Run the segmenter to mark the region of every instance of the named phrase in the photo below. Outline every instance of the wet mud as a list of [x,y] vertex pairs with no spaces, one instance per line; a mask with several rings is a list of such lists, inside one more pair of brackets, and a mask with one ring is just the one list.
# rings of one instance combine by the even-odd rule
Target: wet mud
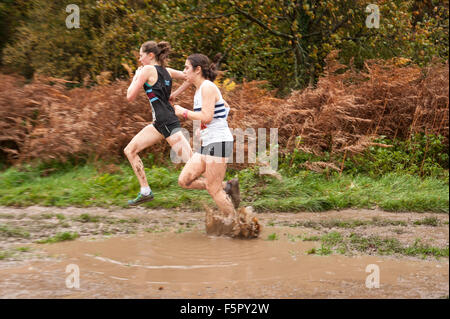
[[261,226],[257,218],[250,207],[242,207],[237,210],[235,216],[224,216],[219,212],[205,207],[206,214],[205,221],[205,230],[208,235],[219,236],[227,236],[233,238],[250,239],[258,237],[261,231]]
[[[287,213],[255,214],[261,227],[259,237],[249,240],[209,235],[205,226],[205,212],[150,210],[141,208],[121,209],[29,207],[25,209],[0,208],[0,223],[4,229],[25,229],[30,232],[28,238],[0,236],[0,242],[2,251],[11,251],[19,246],[28,250],[0,260],[0,298],[441,298],[449,295],[449,258],[426,258],[402,256],[382,256],[364,253],[345,255],[335,253],[325,256],[307,254],[311,249],[321,247],[318,241],[291,240],[296,237],[325,233],[335,230],[350,231],[339,227],[329,221],[368,221],[361,226],[351,228],[352,232],[383,234],[387,236],[399,235],[391,229],[404,229],[404,241],[412,240],[419,236],[438,246],[448,246],[448,214],[387,213],[375,210],[348,210],[337,212],[291,214]],[[50,228],[32,228],[45,223],[57,225],[66,223],[64,230],[78,231],[82,236],[74,240],[48,244],[34,243],[43,231],[47,237]],[[66,280],[72,274],[66,271],[68,265],[76,265],[79,270],[79,288],[68,288]],[[365,281],[373,273],[368,265],[375,265],[379,271],[379,288],[368,288]],[[109,225],[106,218],[120,220],[112,225],[117,228],[117,233],[106,235],[97,232],[99,228]],[[46,219],[37,217],[50,213],[55,215],[64,214],[63,223],[55,217]],[[96,221],[80,221],[81,213],[97,217]],[[434,226],[416,223],[425,219]],[[138,222],[130,224],[123,222],[131,219]],[[130,228],[136,229],[134,233],[128,232]],[[379,218],[372,224],[374,216]],[[393,223],[397,220],[405,223]]]

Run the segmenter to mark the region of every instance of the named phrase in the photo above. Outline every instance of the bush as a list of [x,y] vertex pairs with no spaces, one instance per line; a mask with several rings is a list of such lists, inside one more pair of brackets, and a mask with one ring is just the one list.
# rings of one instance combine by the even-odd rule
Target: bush
[[[445,144],[445,136],[431,134],[427,135],[419,133],[404,141],[400,140],[391,140],[383,136],[374,140],[374,145],[369,147],[362,153],[347,157],[344,164],[343,172],[353,174],[365,174],[375,178],[390,173],[400,173],[414,175],[425,176],[444,177],[448,175],[449,164],[448,145]],[[293,152],[285,154],[281,154],[279,161],[279,169],[283,175],[294,176],[307,169],[326,174],[328,176],[336,174],[340,172],[343,159],[343,154],[331,154],[326,152],[321,156],[316,155],[296,149]]]
[[382,144],[388,145],[392,147],[370,146],[363,154],[355,156],[347,160],[345,166],[347,172],[368,174],[372,176],[380,176],[390,172],[399,172],[416,175],[425,176],[441,176],[449,167],[448,146],[443,143],[445,137],[434,135],[416,134],[409,139],[404,141],[398,140],[392,140],[382,137],[376,141]]

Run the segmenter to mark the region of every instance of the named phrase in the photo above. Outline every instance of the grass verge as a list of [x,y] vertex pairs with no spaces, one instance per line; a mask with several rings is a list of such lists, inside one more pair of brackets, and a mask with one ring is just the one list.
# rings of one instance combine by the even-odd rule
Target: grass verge
[[[397,173],[387,174],[378,178],[363,175],[335,174],[326,175],[303,170],[294,176],[283,176],[283,181],[267,176],[260,176],[257,167],[238,171],[229,171],[226,178],[239,177],[241,185],[242,205],[251,205],[258,211],[323,211],[333,209],[356,208],[379,208],[390,211],[435,212],[449,213],[449,193],[448,180],[434,177],[421,177]],[[89,164],[83,166],[54,171],[49,176],[42,176],[38,168],[27,165],[20,168],[12,167],[0,173],[0,205],[11,206],[28,206],[32,205],[55,206],[104,206],[119,206],[126,207],[127,200],[135,197],[139,190],[139,184],[129,164],[119,164],[114,172],[106,173],[97,169],[95,165]],[[179,169],[154,166],[146,169],[147,178],[156,198],[142,206],[154,208],[172,208],[177,207],[201,210],[203,203],[209,205],[214,203],[206,191],[196,190],[185,190],[178,186]]]
[[59,233],[54,236],[50,237],[46,239],[36,241],[36,243],[42,244],[49,243],[54,243],[64,241],[73,240],[79,237],[79,234],[75,232],[74,233],[68,232],[62,232],[64,233]]
[[[342,254],[350,254],[354,252],[361,252],[366,254],[383,255],[399,255],[420,257],[424,258],[428,256],[437,258],[444,257],[449,257],[449,248],[448,246],[444,248],[432,246],[422,243],[420,239],[416,239],[414,243],[409,245],[403,245],[395,238],[384,238],[377,236],[363,236],[355,233],[345,236],[338,232],[330,232],[330,233],[323,235],[319,238],[317,236],[313,239],[321,242],[320,248],[314,248],[308,251],[308,254],[324,255],[328,255],[334,252]],[[306,238],[302,240],[313,240],[310,238]]]

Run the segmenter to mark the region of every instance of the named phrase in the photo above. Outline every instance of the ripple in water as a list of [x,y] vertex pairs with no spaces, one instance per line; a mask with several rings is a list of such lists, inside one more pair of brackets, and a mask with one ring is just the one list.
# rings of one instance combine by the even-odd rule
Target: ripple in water
[[140,255],[154,259],[165,260],[182,260],[189,264],[192,263],[212,263],[231,262],[236,263],[259,259],[268,259],[264,255],[266,251],[264,243],[260,240],[242,240],[223,237],[215,237],[197,233],[186,233],[184,234],[166,234],[166,236],[157,236],[159,238],[145,239],[147,249],[143,250]]

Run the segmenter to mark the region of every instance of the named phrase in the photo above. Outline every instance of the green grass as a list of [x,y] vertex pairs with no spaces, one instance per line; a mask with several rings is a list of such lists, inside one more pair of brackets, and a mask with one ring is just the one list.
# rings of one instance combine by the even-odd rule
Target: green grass
[[414,243],[410,245],[403,245],[395,238],[387,238],[376,236],[363,236],[359,234],[353,233],[346,237],[338,232],[331,232],[320,237],[321,247],[310,249],[307,254],[328,255],[334,252],[345,254],[355,252],[360,252],[368,254],[385,255],[399,255],[420,257],[424,258],[430,256],[437,258],[444,257],[449,257],[449,247],[442,248],[440,247],[435,247],[421,243],[421,239],[416,239]]
[[411,246],[403,248],[403,254],[413,256],[421,255],[422,256],[449,257],[449,247],[443,248],[435,247],[424,244],[422,244],[420,239],[416,239],[415,243]]
[[144,231],[151,233],[155,233],[166,232],[167,230],[167,228],[151,227],[147,228],[145,228]]
[[183,233],[187,231],[188,231],[188,229],[181,227],[179,228],[174,232],[178,234]]
[[0,250],[0,260],[3,260],[8,258],[12,256],[14,254],[10,251],[4,251]]
[[84,223],[91,222],[98,222],[100,221],[100,217],[98,216],[92,216],[86,213],[84,214],[82,214],[78,217],[74,218],[74,220],[79,221]]
[[309,236],[311,237],[306,237],[301,240],[305,241],[319,241],[320,239],[320,237],[318,236]]
[[296,227],[301,227],[312,228],[318,230],[322,228],[354,228],[364,226],[407,226],[408,223],[405,221],[392,220],[382,219],[375,217],[370,220],[342,220],[336,219],[317,221],[304,221],[293,223],[279,223],[283,226]]
[[250,202],[244,197],[245,204],[253,205],[256,210],[263,211],[267,210],[284,211],[323,211],[332,209],[355,208],[371,208],[378,207],[387,211],[444,212],[448,213],[449,207],[449,190],[447,181],[432,177],[424,178],[409,175],[391,174],[378,178],[371,178],[366,176],[334,175],[328,179],[320,174],[309,172],[302,172],[296,177],[285,178],[281,181],[267,177],[253,177],[260,180],[259,185],[244,179],[243,188],[254,194]]
[[273,234],[268,235],[267,240],[271,241],[278,240],[279,238],[277,234],[275,233],[271,233]]
[[417,225],[437,226],[439,226],[440,223],[438,218],[434,217],[428,217],[421,220],[415,221],[414,224]]
[[28,252],[32,249],[29,247],[17,247],[15,248],[10,248],[6,250],[0,250],[0,260],[4,260],[10,258],[14,256],[17,256],[17,252]]
[[307,251],[307,254],[313,254],[322,256],[326,256],[332,254],[332,250],[328,247],[322,244],[320,248],[313,248]]
[[66,219],[66,217],[62,214],[57,214],[55,215],[58,219],[59,220],[61,221]]
[[52,237],[49,237],[49,238],[37,241],[37,243],[43,244],[48,243],[54,243],[58,242],[65,241],[73,240],[79,237],[79,234],[75,232],[74,233],[66,232],[62,232],[64,233],[59,233]]
[[341,243],[343,239],[342,235],[338,232],[331,232],[327,234],[326,234],[321,237],[321,241],[324,242],[322,243],[328,246],[334,246],[339,243]]
[[294,242],[299,241],[297,240],[302,240],[302,235],[299,235],[295,236],[291,234],[285,234],[287,237],[289,241]]
[[[115,206],[127,207],[127,200],[134,198],[139,191],[139,185],[130,165],[122,164],[120,172],[113,174],[105,173],[100,175],[94,165],[86,165],[54,173],[46,177],[41,177],[37,169],[26,165],[26,172],[14,167],[0,173],[0,205],[11,206],[28,206],[32,205],[55,206],[78,206],[82,207],[93,206],[98,206],[102,207]],[[180,171],[170,169],[163,167],[146,168],[148,180],[156,196],[154,200],[143,205],[149,207],[171,208],[182,206],[197,209],[202,209],[202,202],[212,204],[213,202],[207,191],[185,190],[179,187],[177,182]]]
[[29,238],[30,238],[30,233],[24,229],[20,227],[12,227],[8,225],[6,225],[0,224],[0,235],[7,237]]
[[[284,176],[282,181],[266,176],[259,176],[257,168],[249,168],[239,171],[228,170],[227,177],[238,176],[241,183],[242,205],[252,205],[258,212],[271,211],[310,211],[315,212],[333,209],[358,208],[379,208],[389,211],[437,212],[449,213],[449,193],[448,180],[434,177],[421,177],[404,174],[387,174],[377,179],[363,175],[335,174],[326,175],[307,171],[300,171],[294,176]],[[127,207],[127,200],[135,197],[139,190],[139,184],[129,164],[123,163],[117,173],[99,173],[94,164],[55,170],[50,176],[42,177],[38,168],[34,168],[29,165],[20,168],[12,167],[0,173],[0,205],[11,206],[28,206],[32,205],[55,206],[77,206],[81,207],[94,206],[106,207],[111,206]],[[177,182],[180,171],[172,167],[160,167],[154,166],[145,169],[149,183],[155,195],[155,199],[141,206],[152,208],[172,208],[177,207],[201,210],[204,203],[208,205],[214,204],[207,191],[182,189]],[[38,218],[63,218],[53,213]],[[357,227],[358,225],[339,225],[337,221],[335,227]],[[86,221],[91,221],[91,217],[85,217]]]

